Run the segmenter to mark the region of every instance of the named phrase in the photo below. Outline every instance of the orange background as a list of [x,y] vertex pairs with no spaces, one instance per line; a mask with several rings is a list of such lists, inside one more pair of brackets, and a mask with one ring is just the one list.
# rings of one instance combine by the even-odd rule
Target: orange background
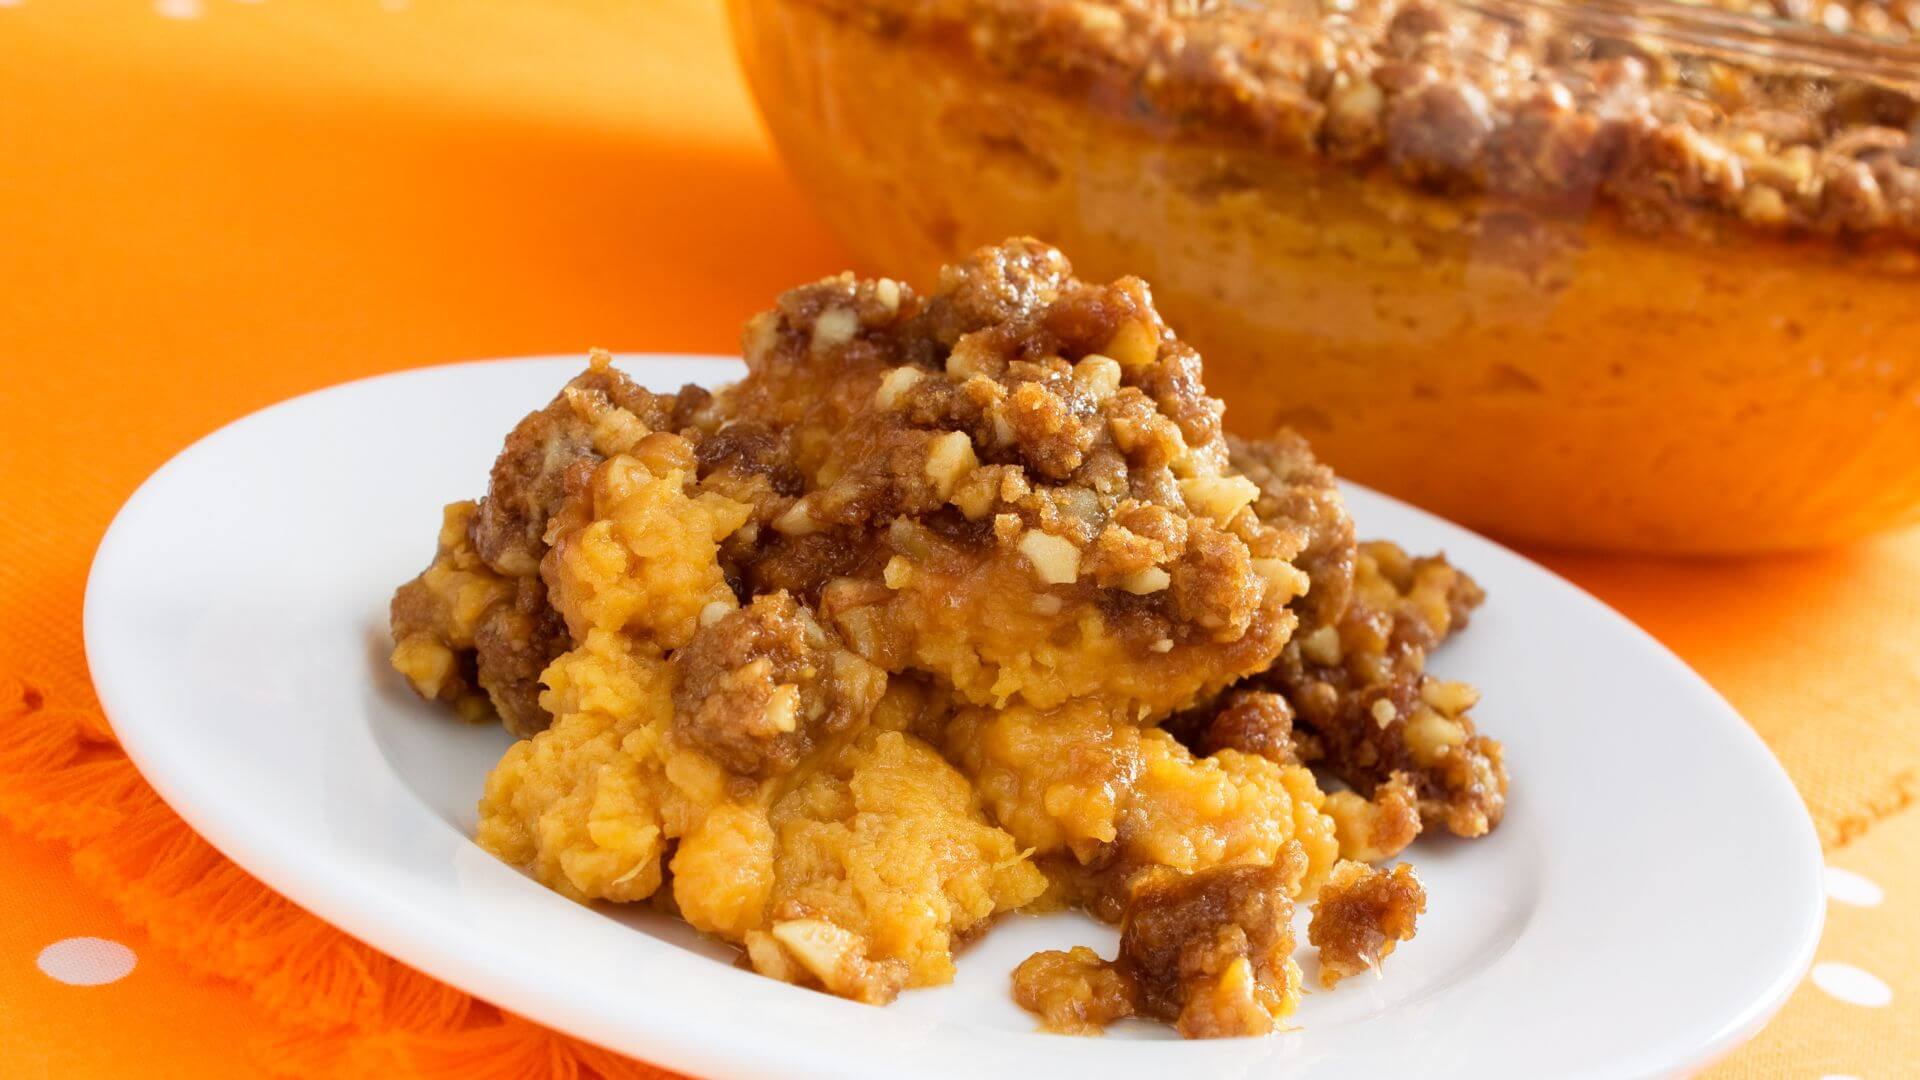
[[[0,0],[0,522],[0,672],[80,684],[80,600],[92,548],[124,496],[177,449],[232,418],[292,394],[378,371],[483,356],[612,349],[731,351],[740,322],[786,286],[849,264],[781,172],[746,99],[714,0],[161,0],[157,3]],[[1774,747],[1806,796],[1832,861],[1884,887],[1879,906],[1834,905],[1820,958],[1868,968],[1893,988],[1890,1006],[1861,1008],[1805,985],[1766,1035],[1722,1066],[1724,1076],[1898,1075],[1920,1054],[1911,1032],[1920,986],[1920,811],[1907,806],[1920,787],[1920,531],[1825,554],[1724,564],[1545,558],[1662,637],[1716,684]],[[10,1077],[259,1075],[247,1038],[277,1021],[235,986],[197,978],[71,875],[61,852],[0,832],[0,1073]],[[70,987],[39,974],[33,959],[44,945],[73,935],[113,938],[140,956],[132,976],[103,987]]]

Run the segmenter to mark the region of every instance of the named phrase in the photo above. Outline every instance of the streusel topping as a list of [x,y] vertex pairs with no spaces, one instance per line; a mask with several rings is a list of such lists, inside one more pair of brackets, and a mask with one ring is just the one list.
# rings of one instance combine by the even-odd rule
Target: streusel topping
[[948,46],[1006,79],[1047,87],[1157,130],[1252,142],[1270,150],[1388,174],[1428,192],[1506,197],[1546,210],[1582,214],[1595,202],[1612,204],[1633,228],[1709,233],[1725,225],[1907,244],[1920,242],[1920,154],[1913,133],[1920,111],[1915,82],[1856,74],[1847,57],[1877,59],[1882,70],[1920,69],[1913,38],[1920,7],[1910,2],[1815,3],[1810,0],[1719,0],[1714,6],[1801,22],[1748,29],[1800,35],[1787,54],[1832,60],[1791,65],[1731,46],[1710,54],[1663,44],[1651,21],[1631,36],[1612,35],[1575,5],[1490,0],[1478,5],[1431,0],[1321,0],[1320,4],[1162,0],[807,0],[878,33]]

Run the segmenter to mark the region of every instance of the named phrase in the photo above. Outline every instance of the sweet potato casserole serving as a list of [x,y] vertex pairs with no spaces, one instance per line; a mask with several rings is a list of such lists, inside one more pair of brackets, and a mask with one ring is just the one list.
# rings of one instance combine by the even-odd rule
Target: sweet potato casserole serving
[[[1014,995],[1053,1031],[1092,1031],[1121,1016],[1159,1018],[1191,1037],[1266,1033],[1301,994],[1292,909],[1308,902],[1321,984],[1373,968],[1412,934],[1426,894],[1410,867],[1381,869],[1425,827],[1478,837],[1499,823],[1507,787],[1500,747],[1471,721],[1475,690],[1425,674],[1426,653],[1465,623],[1482,592],[1444,560],[1357,539],[1331,475],[1293,435],[1255,442],[1222,434],[1222,405],[1202,387],[1200,358],[1162,323],[1141,280],[1082,283],[1059,252],[1033,241],[1009,241],[944,270],[933,293],[847,274],[790,291],[745,329],[746,379],[724,389],[649,393],[600,357],[509,435],[482,500],[449,506],[433,564],[393,598],[394,665],[420,693],[475,719],[496,716],[519,737],[486,782],[477,837],[483,847],[575,900],[655,903],[740,949],[756,972],[872,1004],[953,977],[955,953],[1005,912],[1077,906],[1122,928],[1116,959],[1084,949],[1036,954],[1013,973]],[[1347,786],[1326,794],[1316,772]]]

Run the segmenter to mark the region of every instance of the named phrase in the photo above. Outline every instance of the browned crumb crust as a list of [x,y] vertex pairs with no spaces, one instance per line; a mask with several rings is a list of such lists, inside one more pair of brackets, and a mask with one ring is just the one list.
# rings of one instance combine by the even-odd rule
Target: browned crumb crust
[[1047,1030],[1073,1034],[1094,1034],[1110,1021],[1134,1014],[1171,1021],[1185,1038],[1210,1038],[1266,1034],[1297,1005],[1301,979],[1292,955],[1290,884],[1283,871],[1264,866],[1227,866],[1185,875],[1166,871],[1140,881],[1128,905],[1117,959],[1107,963],[1087,948],[1035,954],[1014,973],[1015,1000],[1040,1016]]
[[1302,551],[1297,563],[1308,573],[1311,584],[1307,594],[1294,603],[1305,631],[1335,621],[1345,611],[1352,597],[1356,547],[1355,530],[1339,492],[1333,470],[1315,459],[1306,440],[1291,430],[1282,429],[1268,438],[1257,440],[1228,435],[1230,466],[1255,483],[1259,490],[1253,506],[1261,520],[1300,531]]
[[1793,38],[1793,55],[1837,58],[1796,67],[1736,51],[1711,58],[1659,44],[1651,33],[1625,38],[1574,3],[1555,18],[1514,5],[1517,17],[1497,18],[1433,0],[1359,0],[1308,8],[1193,0],[807,0],[889,38],[906,37],[955,49],[1003,78],[1038,84],[1154,126],[1241,140],[1358,169],[1383,171],[1426,190],[1491,194],[1578,212],[1597,199],[1615,204],[1636,227],[1710,229],[1722,220],[1764,229],[1912,242],[1920,239],[1920,159],[1910,134],[1920,103],[1896,82],[1834,73],[1876,53],[1866,38],[1834,45],[1817,26],[1855,26],[1883,37],[1878,60],[1887,71],[1908,63],[1920,9],[1910,3],[1723,0],[1717,4],[1817,25],[1744,27],[1752,37]]
[[545,727],[547,718],[538,702],[541,674],[550,662],[570,646],[565,628],[547,600],[544,584],[537,576],[512,578],[497,573],[480,559],[467,538],[476,507],[464,502],[448,508],[435,563],[419,577],[397,590],[389,609],[397,664],[423,695],[447,703],[472,721],[498,716],[512,733],[526,735]]
[[1303,441],[1285,432],[1273,440],[1230,440],[1231,464],[1260,485],[1255,511],[1277,524],[1305,530],[1299,562],[1309,573],[1310,589],[1295,604],[1301,625],[1274,665],[1214,701],[1171,720],[1168,726],[1203,754],[1231,747],[1282,762],[1299,760],[1332,773],[1360,794],[1330,796],[1328,811],[1340,826],[1344,855],[1375,860],[1404,849],[1421,827],[1407,805],[1418,806],[1418,817],[1463,836],[1479,836],[1497,824],[1504,811],[1507,781],[1501,745],[1477,730],[1468,712],[1479,696],[1470,686],[1428,676],[1426,658],[1445,639],[1461,630],[1484,598],[1483,589],[1441,556],[1411,557],[1391,542],[1357,543],[1330,471],[1314,462]]
[[639,386],[621,372],[602,363],[573,379],[547,407],[526,417],[512,430],[492,469],[487,492],[472,525],[472,544],[482,560],[499,573],[513,577],[534,576],[547,549],[545,535],[548,522],[568,493],[570,481],[576,489],[604,456],[596,446],[596,428],[603,419],[618,412],[630,413],[650,430],[675,431],[687,426],[692,414],[711,400],[707,390],[690,386],[677,395],[656,394]]
[[1388,871],[1351,861],[1341,862],[1315,901],[1308,937],[1318,952],[1321,966],[1320,983],[1330,989],[1342,979],[1366,971],[1378,972],[1381,963],[1399,943],[1415,936],[1417,916],[1425,911],[1426,891],[1409,865],[1400,863]]
[[608,418],[627,415],[665,431],[684,427],[712,403],[709,391],[689,385],[676,395],[656,395],[602,361],[571,381],[548,406],[527,416],[511,431],[491,471],[487,495],[476,504],[460,504],[460,523],[443,536],[434,566],[396,592],[390,612],[395,644],[413,639],[417,653],[445,650],[452,673],[431,696],[453,704],[472,719],[496,714],[511,733],[526,736],[546,728],[550,718],[539,702],[541,672],[571,645],[566,628],[550,602],[540,573],[549,522],[572,492],[583,490],[604,455],[596,447],[596,435],[604,442]]
[[1297,1003],[1299,975],[1293,962],[1292,909],[1285,872],[1275,867],[1220,867],[1188,876],[1166,875],[1145,881],[1133,894],[1122,929],[1119,962],[1133,975],[1140,989],[1140,1008],[1147,1015],[1173,1020],[1184,1037],[1216,1037],[1265,1033]]
[[1211,754],[1223,749],[1234,749],[1282,764],[1318,761],[1325,755],[1316,736],[1294,729],[1295,711],[1284,695],[1277,692],[1235,688],[1207,707],[1186,712],[1169,720],[1167,726],[1200,754]]
[[747,607],[716,611],[675,658],[679,673],[674,692],[674,734],[739,776],[760,779],[792,770],[815,745],[868,719],[885,686],[885,675],[866,660],[843,648],[836,633],[818,622],[786,592],[758,596]]
[[782,588],[812,602],[858,652],[891,671],[917,669],[939,676],[970,703],[997,706],[1016,700],[1047,708],[1073,698],[1100,697],[1137,708],[1141,720],[1164,716],[1270,664],[1296,622],[1287,606],[1307,580],[1294,564],[1301,537],[1243,512],[1253,488],[1228,473],[1220,404],[1201,389],[1198,357],[1160,324],[1140,281],[1095,286],[1075,280],[1060,253],[1034,242],[990,248],[944,274],[940,289],[925,299],[894,283],[833,279],[792,292],[747,330],[751,375],[722,397],[725,408],[775,429],[806,491],[797,498],[770,497],[756,504],[754,550],[733,571],[751,592]]
[[1357,567],[1355,599],[1336,625],[1298,636],[1260,682],[1279,688],[1296,709],[1300,723],[1316,733],[1325,755],[1320,764],[1367,796],[1397,772],[1411,778],[1424,817],[1462,836],[1479,836],[1495,826],[1504,812],[1507,782],[1501,745],[1478,731],[1468,713],[1479,694],[1467,684],[1437,679],[1425,673],[1427,652],[1460,628],[1484,596],[1477,584],[1439,557],[1408,558],[1398,547],[1381,541],[1362,544]]
[[480,626],[474,637],[474,666],[476,678],[509,731],[525,735],[546,726],[547,714],[539,705],[540,675],[570,644],[563,621],[548,602],[544,584],[538,577],[514,578],[512,600],[494,611]]
[[[1411,558],[1390,542],[1349,545],[1349,560],[1322,559],[1335,575],[1352,565],[1352,578],[1336,577],[1331,582],[1349,598],[1342,610],[1306,609],[1300,628],[1271,668],[1208,705],[1173,719],[1169,726],[1204,754],[1231,747],[1282,761],[1301,760],[1332,773],[1377,805],[1370,811],[1374,838],[1359,842],[1366,851],[1397,852],[1419,827],[1407,828],[1402,792],[1381,793],[1390,780],[1409,786],[1423,819],[1465,837],[1478,836],[1497,825],[1505,806],[1507,781],[1501,744],[1478,732],[1468,712],[1479,696],[1472,687],[1426,674],[1429,651],[1463,627],[1485,595],[1475,582],[1440,556]],[[1342,844],[1355,843],[1346,832],[1358,810],[1334,814],[1343,826]],[[1308,597],[1327,579],[1315,578]]]
[[608,446],[669,430],[692,445],[700,488],[749,507],[748,523],[724,537],[720,561],[736,597],[786,591],[865,658],[891,671],[924,670],[950,684],[965,701],[996,706],[1019,699],[1045,708],[1078,697],[1103,697],[1150,722],[1270,666],[1298,620],[1289,605],[1308,585],[1302,550],[1316,539],[1311,525],[1246,511],[1258,487],[1230,471],[1219,402],[1204,395],[1197,354],[1166,331],[1137,279],[1099,286],[1076,280],[1057,250],[1025,240],[983,250],[924,298],[898,282],[836,278],[791,291],[747,330],[750,376],[717,400],[700,390],[656,396],[601,362],[514,430],[494,467],[489,491],[447,553],[513,593],[515,617],[492,629],[482,655],[470,634],[432,626],[431,607],[453,603],[410,584],[396,610],[396,634],[435,634],[455,658],[448,694],[502,666],[494,708],[520,733],[546,723],[526,676],[563,645],[537,583],[568,500],[583,499]]

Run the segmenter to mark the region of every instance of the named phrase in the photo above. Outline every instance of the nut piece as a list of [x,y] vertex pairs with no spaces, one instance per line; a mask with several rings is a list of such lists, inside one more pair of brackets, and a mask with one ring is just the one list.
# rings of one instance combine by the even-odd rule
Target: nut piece
[[1304,635],[1300,640],[1301,653],[1314,664],[1330,667],[1340,663],[1344,652],[1338,630],[1333,625],[1323,625]]
[[752,931],[744,939],[750,963],[762,974],[804,986],[810,979],[832,994],[877,1006],[891,1001],[907,982],[907,965],[896,959],[875,960],[868,957],[865,939],[826,920],[812,918],[777,921],[768,932]]
[[1096,402],[1105,402],[1120,388],[1123,373],[1120,364],[1110,357],[1097,353],[1087,355],[1074,365],[1072,380]]
[[1259,497],[1260,490],[1257,484],[1243,476],[1198,476],[1178,481],[1183,498],[1193,511],[1211,518],[1223,526],[1238,512]]
[[1790,221],[1790,213],[1784,198],[1778,190],[1764,185],[1757,185],[1746,188],[1741,197],[1740,214],[1748,220],[1763,225],[1780,225]]
[[875,403],[880,409],[891,410],[897,408],[904,402],[906,395],[923,377],[925,373],[919,368],[909,364],[889,369],[881,379],[875,394]]
[[980,464],[967,433],[953,430],[936,437],[929,443],[929,452],[924,472],[941,500],[949,499],[958,487]]
[[1389,726],[1399,715],[1396,707],[1391,700],[1383,697],[1374,701],[1370,708],[1370,712],[1376,724],[1383,729]]
[[1311,585],[1311,580],[1307,573],[1286,560],[1275,558],[1252,559],[1253,569],[1269,582],[1280,597],[1290,599],[1306,595]]
[[1431,766],[1449,749],[1466,743],[1466,733],[1460,724],[1430,709],[1420,709],[1408,720],[1404,735],[1409,752],[1415,763],[1424,766]]
[[421,696],[430,700],[438,697],[442,688],[455,671],[457,658],[451,649],[428,633],[417,632],[407,636],[396,645],[391,655],[392,666],[401,673]]
[[859,328],[858,315],[851,308],[837,307],[822,312],[815,320],[810,341],[811,348],[816,351],[824,351],[842,346],[852,340]]
[[988,477],[976,472],[949,499],[968,521],[978,521],[986,517],[992,510],[998,495],[999,486]]
[[1168,588],[1171,582],[1169,572],[1155,565],[1132,573],[1119,580],[1119,587],[1126,591],[1135,595],[1148,595]]
[[945,362],[945,371],[951,377],[962,380],[978,375],[990,374],[993,349],[983,334],[978,332],[964,335],[955,342]]
[[698,618],[699,625],[704,628],[714,624],[735,608],[730,604],[720,600],[711,601],[701,609]]
[[809,503],[811,496],[806,496],[795,502],[791,507],[772,522],[772,526],[775,531],[788,536],[806,536],[822,531],[820,522],[811,515]]
[[1425,703],[1442,713],[1451,716],[1456,716],[1474,707],[1480,700],[1480,692],[1470,684],[1455,680],[1429,679],[1423,682],[1420,688],[1421,697]]
[[799,697],[799,688],[792,684],[783,684],[775,689],[767,704],[765,714],[767,724],[770,729],[782,733],[791,733],[797,729],[797,708]]
[[1029,530],[1019,539],[1018,549],[1032,564],[1039,580],[1044,584],[1070,584],[1078,579],[1080,552],[1069,540],[1037,530]]
[[818,919],[801,919],[775,923],[770,932],[775,940],[782,944],[799,964],[823,983],[829,985],[839,965],[859,944],[849,932],[827,921]]
[[1157,334],[1150,324],[1136,320],[1124,323],[1102,351],[1126,368],[1137,368],[1152,364],[1157,357],[1159,343]]
[[883,570],[883,582],[888,588],[897,590],[906,586],[912,578],[912,565],[905,557],[896,555],[889,559]]

